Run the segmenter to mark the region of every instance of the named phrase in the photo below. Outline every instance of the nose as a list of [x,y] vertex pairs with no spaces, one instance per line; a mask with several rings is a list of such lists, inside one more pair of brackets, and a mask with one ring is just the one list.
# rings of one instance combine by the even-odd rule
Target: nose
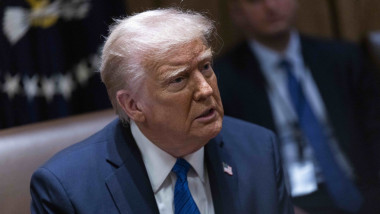
[[213,89],[210,84],[207,80],[202,74],[201,72],[196,72],[195,77],[195,85],[194,100],[196,101],[200,101],[204,99],[206,99],[213,94]]

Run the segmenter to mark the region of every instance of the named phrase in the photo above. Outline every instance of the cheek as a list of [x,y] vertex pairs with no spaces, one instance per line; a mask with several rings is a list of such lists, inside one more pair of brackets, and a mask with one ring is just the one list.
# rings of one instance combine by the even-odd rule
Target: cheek
[[217,86],[218,85],[215,85],[212,87],[214,92],[214,97],[218,102],[221,101],[220,91],[219,90]]
[[214,76],[212,80],[211,80],[209,84],[210,84],[214,92],[214,95],[218,95],[216,96],[220,97],[220,93],[219,90],[216,76]]
[[256,15],[251,14],[253,15],[249,15],[249,17],[247,19],[247,23],[249,23],[250,24],[246,27],[254,32],[260,32],[266,29],[269,25],[267,22],[266,18],[265,20],[265,15],[260,16],[259,14],[254,14]]
[[244,8],[242,12],[243,12],[244,16],[245,16],[246,22],[248,22],[252,25],[256,25],[260,24],[262,19],[265,17],[263,11],[264,10],[260,10],[255,7],[252,10],[249,6],[245,8]]
[[156,106],[151,106],[158,109],[159,107],[159,111],[160,115],[156,115],[164,120],[170,120],[168,119],[174,120],[178,122],[186,120],[187,116],[189,113],[191,106],[192,99],[190,93],[185,91],[183,93],[175,94],[170,94],[163,96],[160,97],[156,103]]
[[213,81],[211,88],[212,87],[214,92],[213,95],[214,98],[217,103],[218,106],[216,107],[219,107],[219,113],[223,114],[223,109],[222,102],[219,89],[217,85],[216,79],[214,83]]
[[282,5],[282,9],[284,15],[285,14],[288,16],[286,17],[292,18],[295,14],[297,9],[297,5],[295,1],[291,0],[287,1],[284,1]]

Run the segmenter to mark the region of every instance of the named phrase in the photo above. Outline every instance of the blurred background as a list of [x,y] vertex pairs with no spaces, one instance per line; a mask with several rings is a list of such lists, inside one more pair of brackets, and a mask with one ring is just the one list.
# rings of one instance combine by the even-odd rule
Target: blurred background
[[[227,8],[227,0],[144,0],[134,1],[114,0],[0,0],[0,129],[6,128],[103,109],[111,108],[105,89],[100,80],[98,71],[100,49],[106,35],[108,26],[112,22],[112,18],[119,17],[153,8],[171,6],[185,8],[203,12],[216,21],[219,34],[224,43],[220,53],[222,53],[241,39],[242,35],[233,24],[229,16]],[[296,25],[301,33],[317,36],[351,41],[359,44],[380,68],[380,0],[298,0],[300,6]]]

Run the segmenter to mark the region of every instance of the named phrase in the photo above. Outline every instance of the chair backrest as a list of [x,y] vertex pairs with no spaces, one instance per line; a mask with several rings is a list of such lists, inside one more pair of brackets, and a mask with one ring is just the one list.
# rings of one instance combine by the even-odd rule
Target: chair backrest
[[102,128],[116,117],[112,109],[96,112],[38,123],[12,128],[0,131],[0,214],[17,214],[30,213],[30,200],[31,200],[29,188],[31,175],[35,170],[57,152],[70,145],[80,141],[91,135]]

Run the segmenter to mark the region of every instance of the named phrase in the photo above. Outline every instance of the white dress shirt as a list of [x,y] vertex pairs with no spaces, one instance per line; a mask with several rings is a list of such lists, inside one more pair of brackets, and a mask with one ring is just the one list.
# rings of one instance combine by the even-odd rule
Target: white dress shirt
[[[141,153],[154,194],[160,214],[174,214],[174,206],[173,202],[174,198],[174,189],[177,178],[175,173],[171,171],[176,162],[176,158],[167,153],[148,140],[133,121],[131,121],[131,131]],[[204,161],[204,147],[195,152],[184,157],[183,158],[192,166],[188,173],[188,183],[191,194],[201,214],[214,214],[214,210],[211,192],[207,170]]]
[[349,176],[352,176],[352,171],[346,159],[340,151],[335,140],[328,122],[327,116],[323,101],[309,69],[304,63],[301,48],[300,38],[297,32],[293,31],[291,34],[289,43],[285,51],[281,53],[273,50],[265,46],[254,40],[250,42],[251,49],[257,57],[264,75],[267,81],[267,91],[272,110],[274,120],[281,143],[281,149],[287,177],[289,183],[292,196],[299,196],[311,193],[317,190],[317,184],[323,181],[318,165],[314,159],[312,149],[309,143],[305,142],[303,152],[304,158],[301,162],[297,149],[297,145],[295,137],[295,129],[294,124],[298,119],[297,115],[291,104],[287,86],[287,74],[279,65],[280,59],[286,59],[292,64],[295,77],[297,78],[301,85],[306,98],[310,104],[314,113],[320,121],[325,127],[331,141],[331,147],[334,154],[340,165],[346,172]]

